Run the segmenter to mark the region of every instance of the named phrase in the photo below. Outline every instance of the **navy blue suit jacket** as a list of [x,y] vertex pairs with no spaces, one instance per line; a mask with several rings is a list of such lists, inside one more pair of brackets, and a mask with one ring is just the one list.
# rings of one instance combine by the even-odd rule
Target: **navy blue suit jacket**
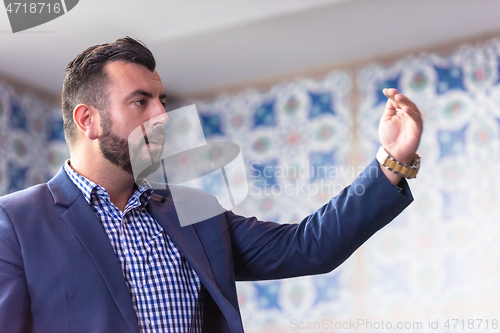
[[[138,321],[119,261],[112,248],[101,223],[78,189],[62,170],[49,182],[0,198],[0,332],[103,332],[139,332]],[[229,211],[205,221],[184,227],[180,227],[173,202],[168,193],[154,194],[148,206],[149,212],[160,224],[199,276],[204,294],[204,332],[242,332],[243,328],[237,300],[235,280],[250,280],[276,279],[329,272],[340,264],[374,233],[389,222],[413,200],[406,183],[402,180],[402,192],[393,186],[381,172],[375,160],[354,183],[313,214],[307,217],[299,224],[280,224],[242,217]],[[183,207],[185,213],[189,218],[189,208]],[[204,195],[193,190],[192,196]]]

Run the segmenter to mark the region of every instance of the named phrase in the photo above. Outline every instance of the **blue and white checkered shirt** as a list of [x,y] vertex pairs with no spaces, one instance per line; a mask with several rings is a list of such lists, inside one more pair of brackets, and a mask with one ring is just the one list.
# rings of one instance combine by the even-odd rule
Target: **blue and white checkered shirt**
[[202,332],[202,314],[200,294],[200,280],[189,264],[157,222],[147,213],[146,206],[153,193],[146,184],[138,187],[129,200],[123,213],[111,202],[108,192],[102,187],[85,178],[70,167],[68,159],[64,166],[66,173],[80,190],[95,212],[102,224],[113,248],[121,263],[122,270],[137,314],[141,331],[145,333],[162,332]]

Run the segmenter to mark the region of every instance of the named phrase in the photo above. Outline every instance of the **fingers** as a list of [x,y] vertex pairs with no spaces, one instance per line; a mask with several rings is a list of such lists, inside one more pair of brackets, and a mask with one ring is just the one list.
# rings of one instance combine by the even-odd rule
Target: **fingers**
[[418,129],[422,131],[423,125],[422,117],[419,110],[415,104],[407,97],[399,92],[397,89],[391,88],[383,89],[383,93],[388,97],[386,108],[385,116],[390,118],[400,112],[405,114],[411,118],[416,124]]
[[409,107],[413,110],[420,114],[420,112],[417,107],[409,98],[402,94],[396,89],[392,88],[387,88],[383,89],[384,96],[385,94],[390,100],[394,102],[393,104],[394,108],[398,109],[402,109],[403,105]]
[[396,107],[398,106],[395,106],[393,101],[390,99],[388,99],[386,105],[384,113],[383,112],[383,117],[389,117],[389,118],[393,116],[399,111],[401,111],[402,110]]
[[397,89],[391,88],[390,89],[386,88],[383,90],[384,95],[388,97],[390,101],[394,102],[392,103],[391,104],[388,100],[387,107],[391,108],[391,107],[397,110],[401,110],[401,106],[399,104],[396,100],[395,97],[398,93]]

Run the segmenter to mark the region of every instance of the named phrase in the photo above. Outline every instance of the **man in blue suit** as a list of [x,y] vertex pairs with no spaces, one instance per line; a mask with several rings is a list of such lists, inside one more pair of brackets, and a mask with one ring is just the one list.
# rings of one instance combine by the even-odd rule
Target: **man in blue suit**
[[[384,149],[353,184],[299,224],[277,224],[239,216],[229,211],[201,222],[183,227],[179,226],[179,211],[189,219],[190,210],[180,202],[174,202],[168,190],[155,194],[146,183],[137,186],[132,172],[127,139],[132,130],[154,118],[160,128],[169,119],[164,109],[165,93],[151,53],[142,43],[127,37],[112,43],[91,47],[75,58],[68,66],[63,88],[63,115],[66,139],[70,148],[70,158],[50,182],[0,198],[0,332],[243,332],[235,285],[236,280],[276,279],[329,272],[340,264],[374,233],[392,220],[413,200],[403,176],[410,177],[417,172],[416,153],[422,130],[422,121],[418,109],[410,100],[393,89],[384,91],[389,98],[380,123],[380,139]],[[159,136],[146,144],[149,151],[160,151],[164,142]],[[206,200],[206,193],[186,189],[190,201]]]

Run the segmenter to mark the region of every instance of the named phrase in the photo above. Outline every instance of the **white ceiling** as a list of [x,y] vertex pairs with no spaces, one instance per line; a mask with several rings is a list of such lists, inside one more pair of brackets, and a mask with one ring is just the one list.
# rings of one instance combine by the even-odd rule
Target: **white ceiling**
[[496,0],[160,0],[80,0],[77,6],[66,14],[46,24],[15,34],[11,32],[6,11],[0,8],[0,73],[17,79],[54,95],[59,95],[66,64],[88,46],[112,41],[127,35],[143,40],[156,56],[158,69],[168,92],[175,95],[188,95],[252,81],[276,77],[311,69],[359,61],[449,43],[487,34],[500,33],[500,1]]

